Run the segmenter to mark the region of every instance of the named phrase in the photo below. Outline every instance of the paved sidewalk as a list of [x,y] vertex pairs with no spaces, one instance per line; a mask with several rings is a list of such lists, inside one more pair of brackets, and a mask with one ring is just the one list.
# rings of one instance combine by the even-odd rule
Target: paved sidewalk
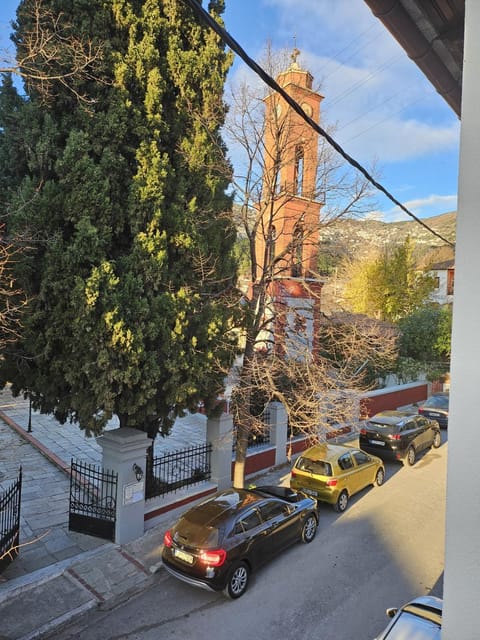
[[[33,412],[30,434],[28,430],[29,407],[27,400],[13,399],[6,388],[0,395],[0,490],[6,489],[16,478],[21,465],[23,475],[20,542],[22,546],[20,554],[0,576],[0,640],[32,640],[36,638],[55,638],[55,630],[93,607],[110,608],[151,584],[168,578],[161,568],[162,535],[184,510],[184,506],[164,514],[155,520],[156,524],[139,539],[126,545],[119,545],[68,530],[69,465],[72,457],[100,465],[102,450],[97,438],[87,438],[77,425],[60,425],[54,418]],[[206,418],[200,414],[181,419],[175,425],[170,436],[157,442],[155,446],[156,453],[205,442]],[[289,467],[271,470],[262,476],[262,484],[281,484],[288,481]]]
[[[29,400],[13,398],[7,388],[0,392],[0,490],[6,490],[17,477],[21,465],[23,478],[20,531],[21,552],[18,557],[0,576],[0,590],[5,579],[10,580],[67,559],[105,544],[102,540],[68,530],[69,492],[70,488],[69,471],[72,458],[99,465],[102,458],[102,448],[99,443],[101,437],[89,437],[76,425],[58,423],[53,417],[32,412],[31,421],[31,433],[28,432],[29,414]],[[155,454],[190,446],[194,443],[204,443],[206,438],[206,417],[200,414],[178,419],[169,438],[159,438],[155,445]],[[112,421],[107,428],[117,428],[117,421]]]

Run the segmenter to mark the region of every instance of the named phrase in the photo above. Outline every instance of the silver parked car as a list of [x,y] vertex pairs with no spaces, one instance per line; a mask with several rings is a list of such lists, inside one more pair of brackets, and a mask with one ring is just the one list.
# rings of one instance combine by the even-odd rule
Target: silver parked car
[[443,600],[434,596],[421,596],[409,602],[399,609],[395,608],[387,609],[386,613],[392,619],[384,631],[374,639],[376,640],[440,640],[441,636],[442,616],[442,610]]

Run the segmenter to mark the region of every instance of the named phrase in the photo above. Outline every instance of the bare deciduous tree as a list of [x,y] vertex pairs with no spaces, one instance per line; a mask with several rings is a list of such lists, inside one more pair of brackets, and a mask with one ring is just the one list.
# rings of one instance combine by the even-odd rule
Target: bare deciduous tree
[[[246,316],[241,365],[238,370],[235,393],[236,455],[233,485],[242,487],[249,436],[259,427],[251,411],[252,398],[260,384],[266,398],[282,398],[290,418],[302,424],[301,429],[311,432],[318,430],[319,400],[322,390],[359,385],[359,380],[347,373],[346,366],[335,369],[330,361],[312,357],[312,349],[305,332],[291,352],[298,351],[295,357],[279,354],[275,347],[275,332],[297,314],[300,328],[308,315],[308,310],[287,308],[282,312],[272,293],[273,284],[285,277],[303,276],[303,287],[309,287],[310,280],[320,282],[317,264],[312,264],[312,256],[317,256],[321,228],[343,217],[358,215],[369,209],[370,186],[366,180],[343,163],[337,155],[313,129],[309,131],[280,98],[264,94],[252,84],[247,81],[231,90],[231,104],[225,135],[235,156],[236,173],[233,179],[237,208],[237,225],[248,249],[249,274],[245,274],[243,302]],[[306,190],[298,191],[298,165],[292,178],[292,164],[297,165],[299,139],[303,148],[318,144],[317,164],[314,179],[310,176]],[[295,397],[287,398],[273,381],[282,377],[303,382],[295,385]],[[271,75],[284,66],[285,55],[281,61],[268,50],[265,66]],[[294,210],[295,220],[285,221],[286,209]],[[296,221],[301,224],[301,239],[292,230]],[[312,300],[319,294],[319,286],[306,296]],[[303,332],[294,330],[298,337]],[[288,207],[295,200],[295,207]]]
[[0,350],[3,351],[8,343],[17,339],[21,333],[22,321],[22,316],[27,304],[27,297],[24,291],[17,285],[13,272],[16,259],[26,249],[28,245],[19,238],[14,240],[10,239],[4,235],[4,225],[0,225]]
[[16,58],[7,51],[0,52],[0,73],[11,73],[21,78],[25,83],[34,82],[36,90],[45,101],[52,99],[53,87],[56,82],[64,86],[81,102],[90,103],[93,99],[84,91],[78,89],[79,81],[100,80],[99,66],[103,53],[103,45],[77,35],[73,27],[62,12],[57,13],[47,7],[43,0],[33,0],[22,8],[32,27],[23,32],[21,41],[16,42]]

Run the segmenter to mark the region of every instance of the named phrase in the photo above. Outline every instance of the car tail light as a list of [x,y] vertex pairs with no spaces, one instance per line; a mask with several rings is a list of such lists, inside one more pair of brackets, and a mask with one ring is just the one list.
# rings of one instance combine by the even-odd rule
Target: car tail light
[[335,487],[337,484],[338,480],[334,478],[329,480],[326,483],[327,486],[331,487]]
[[365,428],[361,428],[363,429],[360,429],[360,434],[365,436],[367,434],[367,430]]
[[401,435],[399,434],[392,434],[388,436],[391,440],[395,440],[397,441],[401,440]]
[[216,550],[202,551],[199,556],[199,561],[211,567],[218,567],[222,566],[225,561],[227,555],[225,550],[221,549]]
[[173,542],[170,530],[167,530],[164,535],[164,540],[163,542],[165,547],[169,548],[172,547]]
[[293,468],[291,471],[291,477],[295,477],[297,475],[295,470]]

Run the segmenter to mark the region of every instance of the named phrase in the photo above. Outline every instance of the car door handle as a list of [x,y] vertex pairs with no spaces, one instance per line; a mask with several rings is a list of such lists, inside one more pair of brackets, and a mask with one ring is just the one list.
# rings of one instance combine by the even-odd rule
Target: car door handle
[[263,530],[262,534],[265,535],[267,535],[271,533],[275,530],[276,526],[277,525],[272,525],[267,528]]

